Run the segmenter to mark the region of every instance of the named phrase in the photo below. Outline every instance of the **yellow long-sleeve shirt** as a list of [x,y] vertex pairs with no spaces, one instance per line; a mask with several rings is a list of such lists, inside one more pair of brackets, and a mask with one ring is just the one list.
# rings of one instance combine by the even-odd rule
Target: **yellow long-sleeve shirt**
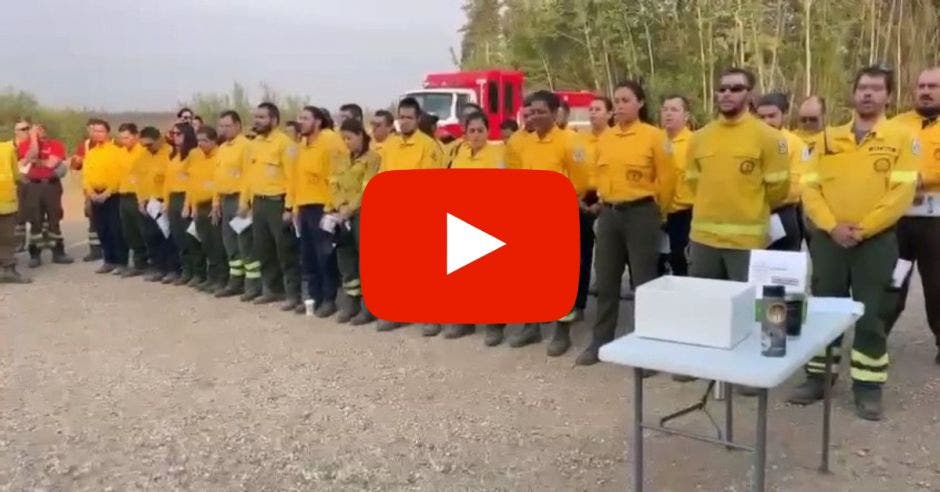
[[170,159],[169,157],[172,150],[169,145],[163,144],[156,153],[146,151],[143,156],[138,162],[138,168],[141,178],[138,184],[137,198],[140,203],[144,204],[151,199],[163,199],[167,169]]
[[811,154],[814,152],[817,147],[822,147],[823,131],[815,132],[808,132],[801,130],[794,130],[791,132],[801,139]]
[[522,169],[522,150],[525,145],[526,141],[532,137],[531,133],[524,130],[518,130],[505,142],[505,157],[507,168],[514,169]]
[[920,175],[924,192],[932,193],[940,193],[940,124],[937,119],[928,122],[915,111],[910,111],[897,116],[892,120],[906,127],[916,135],[922,148],[921,156]]
[[722,117],[713,121],[694,134],[690,140],[687,158],[686,177],[694,195],[693,216],[690,238],[707,246],[732,249],[757,249],[766,245],[770,210],[782,204],[789,190],[789,153],[786,139],[781,133],[747,113],[733,121]]
[[444,167],[444,154],[438,142],[418,130],[410,136],[398,135],[390,136],[382,148],[382,165],[381,172],[397,170],[432,169]]
[[83,187],[86,194],[107,192],[113,194],[118,192],[122,175],[122,160],[124,151],[112,142],[107,141],[88,150],[84,158],[82,173]]
[[573,134],[559,128],[554,127],[543,136],[533,133],[526,137],[522,137],[518,163],[521,169],[554,171],[569,177],[578,195],[582,195],[588,188],[588,171],[589,163],[586,149],[582,141]]
[[492,169],[505,168],[504,150],[503,146],[487,143],[478,151],[474,153],[469,144],[462,145],[456,154],[451,164],[451,169]]
[[146,149],[137,142],[129,149],[122,146],[121,173],[122,173],[119,186],[119,193],[124,194],[136,194],[138,190],[138,185],[141,177],[138,167],[140,159],[144,157]]
[[694,132],[684,127],[676,136],[671,139],[672,159],[676,173],[675,187],[675,191],[669,213],[674,213],[691,208],[694,200],[694,195],[690,186],[686,179],[686,168],[689,142]]
[[0,215],[6,215],[15,213],[18,209],[17,184],[19,174],[17,150],[11,141],[0,142]]
[[823,146],[813,153],[809,167],[802,180],[804,209],[817,228],[829,232],[840,222],[857,224],[862,231],[863,238],[871,237],[894,225],[911,205],[914,197],[921,156],[920,144],[910,130],[897,122],[880,120],[863,140],[857,143],[853,131],[854,121],[842,126],[827,128]]
[[594,166],[594,171],[599,198],[606,203],[614,204],[633,201],[649,197],[655,198],[663,212],[669,209],[675,189],[675,172],[669,141],[663,131],[651,125],[641,122],[635,122],[625,126],[618,125],[604,131],[598,142]]
[[803,140],[789,130],[783,129],[781,131],[787,140],[789,167],[789,190],[786,198],[783,204],[796,204],[800,202],[801,194],[801,188],[800,179],[810,159],[810,152]]
[[163,199],[165,203],[169,203],[170,194],[175,193],[184,193],[188,190],[190,177],[188,172],[189,160],[192,159],[194,154],[199,149],[192,149],[184,160],[179,152],[170,158],[166,168],[163,193]]
[[357,210],[360,206],[363,193],[367,183],[378,172],[381,165],[381,157],[377,152],[370,149],[369,151],[355,158],[348,156],[343,160],[330,179],[330,188],[333,201],[333,209],[337,210],[341,207],[346,206],[352,211]]
[[292,180],[294,188],[294,206],[295,212],[300,206],[315,204],[324,205],[326,210],[330,210],[333,203],[330,186],[330,179],[340,169],[349,158],[349,153],[347,148],[339,135],[332,130],[326,129],[321,131],[314,139],[308,139],[299,146],[296,162],[294,168],[295,174]]
[[243,189],[243,181],[246,171],[249,167],[248,145],[250,141],[243,135],[238,135],[233,139],[222,143],[218,148],[218,164],[215,177],[215,186],[216,192],[213,198],[214,205],[219,205],[222,195],[238,193]]
[[247,208],[254,196],[272,196],[285,195],[285,208],[293,208],[293,186],[290,181],[294,175],[294,167],[297,155],[297,144],[281,131],[276,128],[267,135],[259,135],[249,142],[248,146],[249,162],[249,170],[243,181],[242,191],[240,197],[240,206]]
[[187,169],[189,177],[186,189],[185,206],[197,206],[212,202],[216,193],[215,184],[215,178],[218,165],[218,148],[213,149],[207,154],[200,147],[192,151],[188,160]]

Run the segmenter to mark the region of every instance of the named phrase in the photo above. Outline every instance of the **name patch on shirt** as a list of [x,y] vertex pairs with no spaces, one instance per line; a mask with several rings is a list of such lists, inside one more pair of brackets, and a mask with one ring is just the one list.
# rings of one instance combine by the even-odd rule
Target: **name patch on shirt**
[[889,171],[891,166],[891,161],[886,158],[881,158],[874,161],[873,167],[875,171],[883,173]]
[[786,140],[778,140],[778,153],[782,155],[786,155],[788,152],[788,146]]
[[739,166],[739,170],[741,174],[746,175],[750,175],[754,170],[756,166],[755,162],[751,160],[746,160],[741,162]]

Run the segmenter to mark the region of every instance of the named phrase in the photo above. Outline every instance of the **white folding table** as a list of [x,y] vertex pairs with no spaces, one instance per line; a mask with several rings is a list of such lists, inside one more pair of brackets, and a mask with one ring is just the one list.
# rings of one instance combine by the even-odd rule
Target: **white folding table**
[[[804,366],[814,356],[824,351],[826,355],[826,370],[823,415],[821,471],[828,472],[831,404],[831,352],[829,345],[855,323],[864,311],[863,305],[846,298],[810,298],[807,308],[807,315],[800,337],[788,337],[786,356],[777,358],[761,356],[760,323],[755,323],[752,333],[735,348],[728,350],[643,338],[631,333],[601,347],[599,357],[603,361],[634,368],[634,439],[633,443],[634,477],[634,489],[638,492],[643,490],[643,430],[658,431],[754,453],[754,482],[751,490],[764,491],[765,481],[768,390],[779,385]],[[725,435],[715,438],[664,426],[666,418],[657,425],[643,423],[643,369],[653,370],[716,381],[726,386]],[[733,441],[733,385],[744,385],[758,389],[758,403],[756,444],[750,447]],[[707,395],[696,407],[703,408],[707,400]],[[686,410],[673,415],[674,417],[689,412]]]

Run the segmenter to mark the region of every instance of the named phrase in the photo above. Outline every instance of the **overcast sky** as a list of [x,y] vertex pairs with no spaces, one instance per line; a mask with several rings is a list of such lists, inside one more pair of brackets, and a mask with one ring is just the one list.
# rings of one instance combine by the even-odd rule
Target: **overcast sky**
[[2,0],[0,38],[0,85],[31,91],[43,104],[110,110],[170,110],[196,92],[228,92],[235,81],[243,83],[256,96],[258,84],[264,80],[280,93],[308,94],[317,104],[334,108],[343,102],[354,101],[373,107],[386,105],[404,91],[419,87],[425,72],[453,69],[449,47],[460,48],[458,31],[464,20],[458,0]]

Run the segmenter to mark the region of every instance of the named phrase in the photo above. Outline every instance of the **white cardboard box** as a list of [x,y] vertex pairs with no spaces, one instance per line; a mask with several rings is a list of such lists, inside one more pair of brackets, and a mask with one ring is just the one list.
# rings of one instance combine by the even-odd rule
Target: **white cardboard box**
[[811,271],[811,264],[809,255],[806,251],[793,252],[785,251],[751,250],[750,255],[748,280],[757,287],[756,295],[762,298],[762,286],[767,285],[784,285],[787,294],[807,294],[809,290]]
[[755,324],[755,286],[746,283],[685,277],[665,276],[640,286],[636,292],[635,326],[637,335],[642,337],[726,349],[732,349],[752,332]]

